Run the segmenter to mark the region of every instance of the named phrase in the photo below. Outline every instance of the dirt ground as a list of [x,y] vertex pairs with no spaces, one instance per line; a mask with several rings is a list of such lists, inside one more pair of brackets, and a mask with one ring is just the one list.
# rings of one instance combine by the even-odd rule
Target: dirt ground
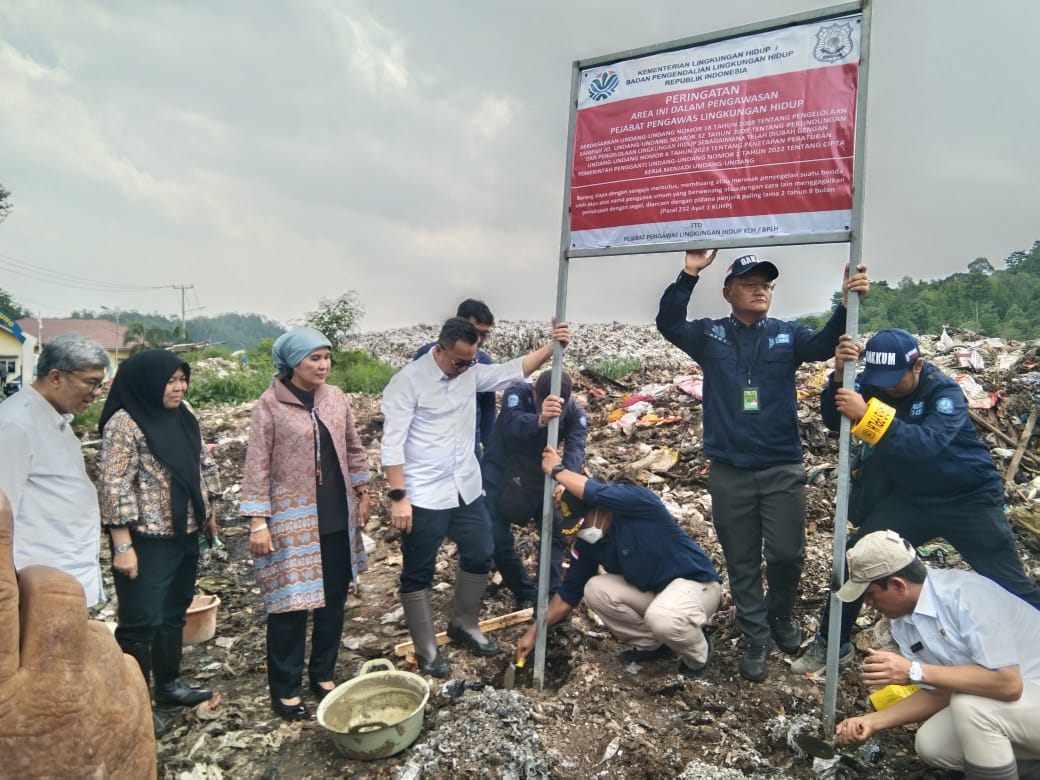
[[[223,548],[203,553],[198,589],[221,596],[216,638],[185,649],[184,676],[213,688],[222,698],[214,718],[184,708],[160,712],[173,728],[158,744],[160,778],[406,778],[433,777],[558,778],[879,777],[932,777],[914,754],[912,729],[898,729],[879,735],[872,751],[848,751],[826,772],[795,745],[796,733],[819,733],[824,681],[789,673],[790,659],[774,649],[766,682],[755,684],[740,679],[736,668],[744,648],[728,601],[711,621],[716,645],[707,673],[697,681],[680,678],[674,660],[627,666],[617,655],[621,647],[582,605],[567,624],[550,631],[545,691],[534,688],[530,667],[519,672],[516,691],[501,690],[503,674],[526,623],[494,632],[504,652],[496,658],[477,658],[450,644],[444,648],[456,679],[470,683],[459,696],[446,695],[445,681],[433,680],[423,728],[415,744],[394,757],[369,762],[343,758],[316,722],[285,724],[270,709],[266,680],[264,611],[249,560],[246,527],[236,514],[250,405],[202,411],[203,436],[214,445],[226,491],[221,508]],[[624,393],[662,381],[661,373],[643,372],[616,384],[588,374],[577,378],[575,391],[591,415],[588,466],[591,475],[607,479],[633,463],[666,451],[675,457],[644,472],[680,522],[724,570],[722,556],[711,524],[705,464],[696,441],[700,405],[673,387],[655,400],[657,414],[684,417],[680,423],[622,431],[607,423]],[[351,595],[337,673],[339,682],[352,678],[368,658],[387,658],[404,670],[408,661],[393,654],[394,645],[408,639],[396,593],[400,567],[399,541],[386,522],[385,482],[376,469],[374,514],[367,531],[375,546],[356,594]],[[823,432],[808,398],[801,428],[807,455],[808,548],[796,618],[809,635],[815,629],[831,570],[836,439]],[[381,426],[377,396],[351,396],[363,440],[375,470]],[[438,560],[433,602],[438,626],[446,625],[455,566],[452,544],[446,542]],[[837,717],[870,707],[856,665],[842,672]],[[513,595],[491,583],[482,615],[483,619],[512,612]],[[538,537],[530,530],[517,533],[518,547],[534,572]],[[864,615],[858,645],[870,645],[875,616]],[[1029,570],[1037,568],[1037,554],[1021,546]],[[958,555],[943,549],[946,565],[959,565]],[[304,701],[316,711],[315,698],[305,689]],[[111,603],[100,616],[113,620]]]

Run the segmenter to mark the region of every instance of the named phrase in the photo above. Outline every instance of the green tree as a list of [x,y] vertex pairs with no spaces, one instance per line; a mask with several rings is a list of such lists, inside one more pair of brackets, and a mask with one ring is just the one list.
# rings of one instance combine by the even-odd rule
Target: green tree
[[323,334],[336,346],[341,346],[354,331],[364,312],[356,291],[351,290],[335,299],[319,299],[320,308],[316,311],[307,313],[306,323]]
[[0,310],[16,320],[31,316],[30,312],[15,301],[8,292],[0,288]]
[[989,276],[994,272],[994,268],[987,258],[983,257],[978,257],[970,263],[967,266],[969,272],[973,274],[980,273]]
[[147,326],[144,322],[136,321],[127,325],[123,344],[130,346],[129,353],[134,354],[145,349],[159,349],[167,347],[184,338],[183,331],[179,323],[167,328],[156,326]]
[[2,222],[6,219],[13,207],[13,205],[10,201],[10,192],[0,185],[0,222]]

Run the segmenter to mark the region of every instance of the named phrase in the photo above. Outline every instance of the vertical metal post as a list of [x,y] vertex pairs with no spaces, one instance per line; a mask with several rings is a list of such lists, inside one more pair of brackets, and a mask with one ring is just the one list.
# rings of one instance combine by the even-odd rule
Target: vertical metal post
[[[824,737],[830,739],[834,732],[839,668],[840,639],[842,619],[842,604],[836,594],[844,579],[850,479],[850,420],[841,415],[839,437],[839,452],[834,523],[835,527],[830,594],[823,718]],[[860,43],[861,52],[858,75],[855,158],[854,162],[852,223],[848,275],[853,275],[857,266],[862,260],[862,253],[866,134],[867,87],[869,64],[871,5],[870,0],[863,0]],[[848,298],[846,331],[854,341],[859,337],[859,295],[850,294]],[[846,361],[843,368],[842,387],[854,389],[856,368],[854,363]]]
[[[547,613],[554,513],[552,504],[553,480],[546,475],[544,483],[538,578],[535,657],[533,676],[534,682],[539,690],[544,689],[547,634]],[[561,224],[560,251],[559,249],[555,321],[565,322],[569,264],[568,255],[570,235],[570,172],[572,168],[577,99],[580,77],[579,63],[573,62],[572,68],[567,145]],[[554,342],[550,391],[554,396],[559,394],[561,385],[563,346]],[[556,447],[559,440],[559,418],[551,418],[547,428],[547,446]]]

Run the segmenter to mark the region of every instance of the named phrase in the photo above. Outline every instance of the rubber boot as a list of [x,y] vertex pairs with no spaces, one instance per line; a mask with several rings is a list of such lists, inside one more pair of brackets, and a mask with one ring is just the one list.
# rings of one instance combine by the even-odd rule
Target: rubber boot
[[[129,643],[121,644],[121,648],[125,654],[130,655],[138,664],[144,677],[146,688],[150,688],[151,666],[151,648],[149,643]],[[168,733],[168,727],[152,710],[154,735],[157,739]],[[149,702],[151,705],[151,699],[149,695]]]
[[151,647],[153,667],[155,679],[155,699],[157,703],[181,706],[192,706],[211,699],[213,695],[210,690],[187,686],[180,677],[183,636],[181,629],[175,631],[166,631],[159,633],[153,641]]
[[487,574],[470,574],[458,568],[455,583],[453,615],[447,627],[447,634],[452,640],[465,646],[472,654],[480,656],[494,656],[500,653],[498,645],[484,636],[479,627],[479,616],[487,581]]
[[423,590],[399,594],[404,612],[406,624],[413,642],[415,654],[420,672],[438,678],[450,677],[451,667],[439,652],[434,628],[429,588]]

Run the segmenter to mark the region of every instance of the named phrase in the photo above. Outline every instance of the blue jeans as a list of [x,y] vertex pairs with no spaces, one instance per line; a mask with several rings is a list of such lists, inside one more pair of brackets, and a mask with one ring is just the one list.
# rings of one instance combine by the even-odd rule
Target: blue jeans
[[457,507],[441,510],[424,509],[413,505],[412,530],[402,537],[403,563],[400,584],[401,593],[407,593],[422,590],[431,586],[435,569],[437,553],[445,537],[451,538],[457,544],[459,569],[470,574],[486,574],[490,571],[493,546],[490,524],[484,497],[480,496],[468,505],[461,503]]

